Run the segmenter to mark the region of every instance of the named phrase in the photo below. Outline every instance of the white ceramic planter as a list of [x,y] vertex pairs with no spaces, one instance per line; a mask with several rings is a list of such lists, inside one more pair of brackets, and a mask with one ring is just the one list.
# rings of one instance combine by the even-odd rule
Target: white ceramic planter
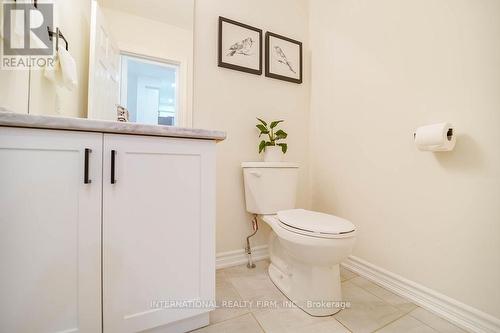
[[266,148],[265,146],[264,157],[264,162],[281,162],[283,158],[282,148],[279,146],[267,146]]

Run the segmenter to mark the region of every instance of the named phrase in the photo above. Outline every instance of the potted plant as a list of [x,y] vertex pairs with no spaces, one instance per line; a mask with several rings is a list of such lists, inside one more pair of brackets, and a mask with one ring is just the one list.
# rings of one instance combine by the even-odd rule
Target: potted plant
[[260,130],[259,138],[263,135],[267,135],[269,139],[263,140],[259,143],[259,154],[264,151],[264,162],[272,162],[281,161],[283,156],[287,151],[287,144],[283,142],[277,142],[283,140],[287,138],[287,133],[281,129],[276,128],[283,120],[272,121],[269,125],[263,119],[257,118],[260,123],[255,126]]

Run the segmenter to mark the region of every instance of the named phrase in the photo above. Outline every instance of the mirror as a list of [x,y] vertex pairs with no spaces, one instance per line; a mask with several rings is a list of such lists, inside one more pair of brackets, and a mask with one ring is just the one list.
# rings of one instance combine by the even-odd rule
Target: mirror
[[[194,0],[52,0],[52,19],[41,10],[38,1],[38,9],[43,15],[41,26],[47,27],[45,32],[54,31],[49,44],[48,36],[44,36],[52,53],[46,59],[52,58],[56,60],[54,65],[34,66],[23,68],[0,69],[0,106],[13,112],[80,117],[103,120],[125,120],[133,122],[191,127],[193,72],[193,38]],[[34,0],[17,0],[18,5],[30,4],[32,10],[37,10]],[[5,5],[13,1],[2,0],[2,19]],[[23,20],[17,20],[14,25],[22,24]],[[5,36],[2,30],[2,41]]]
[[89,83],[89,107],[88,118],[117,120],[117,103],[128,110],[128,120],[141,123],[186,126],[191,126],[192,73],[193,53],[193,22],[194,0],[103,0],[94,4],[93,13],[95,24],[90,36]]

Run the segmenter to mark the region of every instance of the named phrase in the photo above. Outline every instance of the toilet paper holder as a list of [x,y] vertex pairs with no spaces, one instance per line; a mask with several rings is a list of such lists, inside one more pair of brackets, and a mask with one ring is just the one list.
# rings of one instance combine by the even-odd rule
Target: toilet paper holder
[[448,122],[444,122],[440,123],[435,123],[419,127],[414,132],[414,142],[419,151],[426,151],[439,152],[450,151],[454,149],[456,142],[456,132],[452,124]]
[[[447,134],[447,138],[450,142],[453,136],[453,128],[449,128],[451,129],[448,129]],[[413,133],[414,138],[414,140],[416,136],[416,132]]]

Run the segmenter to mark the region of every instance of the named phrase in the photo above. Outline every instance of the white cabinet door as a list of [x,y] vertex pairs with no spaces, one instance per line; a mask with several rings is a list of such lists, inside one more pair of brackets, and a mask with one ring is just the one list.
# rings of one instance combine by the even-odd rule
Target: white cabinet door
[[[0,332],[73,332],[90,333],[101,332],[101,240],[102,134],[0,127],[0,326]],[[88,156],[88,176],[92,183],[84,184],[85,168],[85,148],[92,149]]]
[[[155,308],[154,301],[202,301],[214,299],[215,273],[214,223],[215,219],[215,141],[115,135],[104,135],[103,204],[103,302],[104,332],[110,333],[138,332],[208,312],[211,308]],[[114,165],[115,181],[112,185],[112,151],[116,151]]]

